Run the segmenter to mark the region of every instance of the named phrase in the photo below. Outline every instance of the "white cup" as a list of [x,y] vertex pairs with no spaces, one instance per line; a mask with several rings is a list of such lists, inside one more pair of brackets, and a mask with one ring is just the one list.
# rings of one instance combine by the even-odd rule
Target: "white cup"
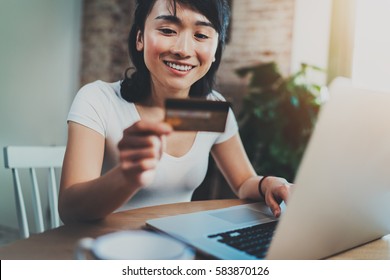
[[161,260],[194,259],[195,253],[191,248],[180,242],[167,236],[143,230],[127,230],[106,234],[95,239],[91,238],[81,238],[77,244],[75,251],[75,259],[82,260],[87,259],[88,253],[96,259],[117,260]]

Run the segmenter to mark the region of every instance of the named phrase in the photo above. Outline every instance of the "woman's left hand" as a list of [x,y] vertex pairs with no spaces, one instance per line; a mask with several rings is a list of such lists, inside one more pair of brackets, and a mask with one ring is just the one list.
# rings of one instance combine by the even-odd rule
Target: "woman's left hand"
[[270,176],[264,179],[261,184],[261,191],[264,195],[265,203],[269,206],[275,217],[279,217],[281,213],[280,203],[283,201],[287,204],[288,199],[290,195],[291,191],[293,185],[283,178]]

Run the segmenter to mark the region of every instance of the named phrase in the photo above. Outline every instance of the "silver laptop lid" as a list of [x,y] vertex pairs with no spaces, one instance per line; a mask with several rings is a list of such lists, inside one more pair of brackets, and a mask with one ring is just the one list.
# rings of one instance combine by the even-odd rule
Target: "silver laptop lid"
[[267,256],[270,259],[316,259],[325,257],[378,238],[390,232],[390,93],[382,93],[354,88],[348,82],[338,79],[330,87],[330,99],[322,109],[314,132],[306,151],[298,172],[293,193],[286,210],[281,219]]

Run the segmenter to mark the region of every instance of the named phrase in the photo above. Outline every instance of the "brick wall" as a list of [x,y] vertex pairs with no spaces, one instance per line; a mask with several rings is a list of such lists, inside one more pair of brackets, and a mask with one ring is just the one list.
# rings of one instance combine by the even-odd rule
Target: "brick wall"
[[239,110],[240,104],[240,97],[245,91],[246,81],[238,78],[233,70],[244,66],[273,61],[277,62],[282,73],[287,75],[290,71],[292,42],[292,35],[295,5],[295,0],[233,0],[232,9],[232,26],[230,40],[226,47],[218,75],[218,85],[222,93],[234,103],[237,110]]
[[237,80],[231,69],[260,62],[268,62],[274,60],[279,63],[283,72],[288,73],[290,67],[292,36],[292,32],[294,16],[294,6],[295,0],[234,0],[232,7],[232,30],[230,43],[227,46],[224,55],[224,59],[220,70],[220,80],[222,83]]
[[129,61],[127,47],[127,39],[130,28],[135,2],[134,0],[84,0],[83,13],[82,44],[82,63],[80,79],[81,85],[94,81],[98,79],[108,81],[116,81],[122,78],[125,69],[129,67]]
[[[234,73],[234,69],[261,62],[277,61],[283,73],[288,73],[290,68],[292,39],[292,32],[295,0],[232,0],[232,28],[229,42],[226,48],[217,78],[218,89],[238,105],[241,93],[245,91],[245,81],[239,79]],[[126,41],[132,19],[131,14],[134,7],[134,0],[84,0],[83,31],[82,45],[83,43],[81,81],[82,85],[88,82],[98,79],[109,81],[114,81],[122,78],[124,70],[129,66]]]

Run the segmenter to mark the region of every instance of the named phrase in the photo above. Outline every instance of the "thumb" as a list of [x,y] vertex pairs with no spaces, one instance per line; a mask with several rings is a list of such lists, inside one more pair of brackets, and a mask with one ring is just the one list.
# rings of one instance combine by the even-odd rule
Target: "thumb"
[[167,147],[167,142],[166,135],[161,135],[159,136],[161,144],[160,146],[159,157],[160,159],[165,151],[166,151]]

